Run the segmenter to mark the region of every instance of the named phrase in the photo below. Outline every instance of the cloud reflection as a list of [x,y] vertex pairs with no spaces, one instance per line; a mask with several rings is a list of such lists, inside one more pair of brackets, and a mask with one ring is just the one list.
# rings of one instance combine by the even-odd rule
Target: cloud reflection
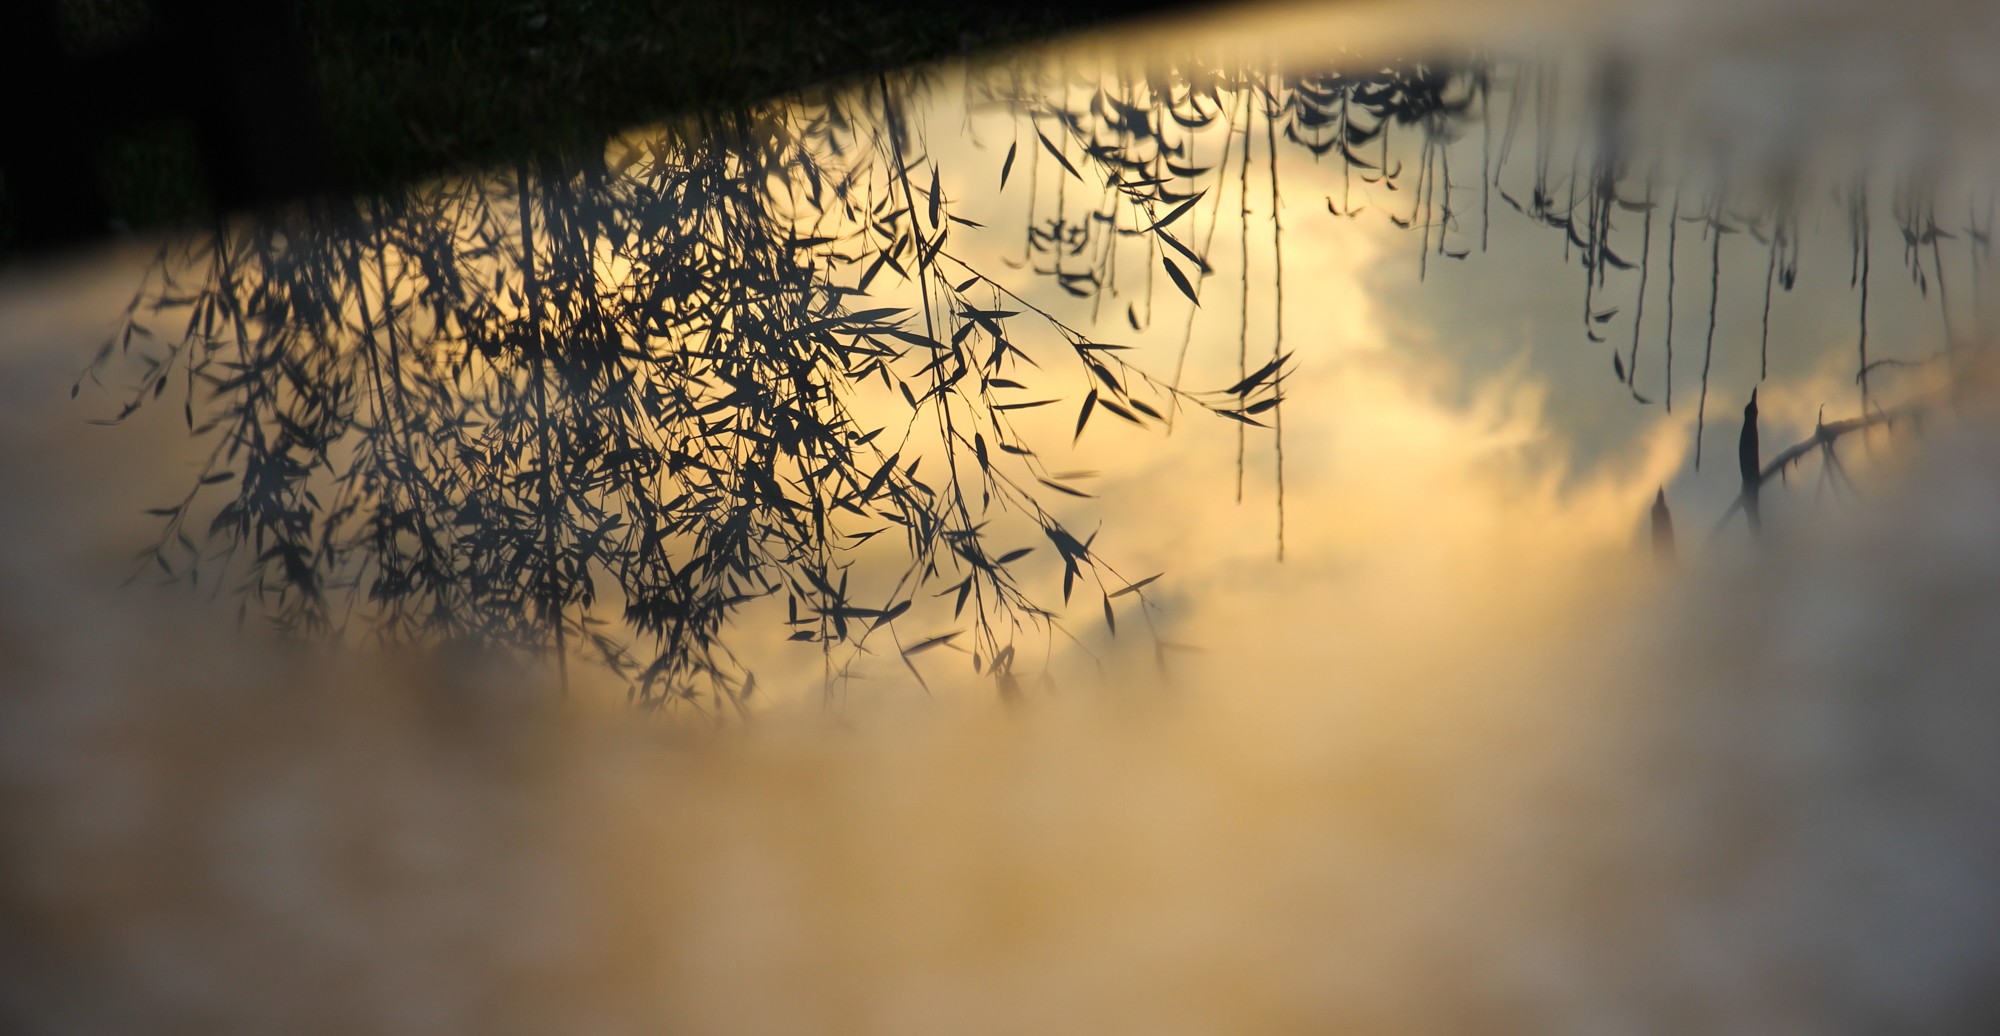
[[[925,703],[890,653],[860,659],[842,710],[819,709],[820,657],[750,611],[735,633],[782,705],[722,732],[532,705],[541,674],[473,654],[349,655],[275,642],[145,587],[115,590],[132,532],[117,501],[178,484],[182,441],[161,432],[131,449],[80,436],[60,402],[103,299],[72,282],[10,294],[9,398],[51,400],[5,414],[0,537],[0,845],[0,1017],[53,1030],[440,1031],[1273,1032],[1986,1031],[2000,928],[2000,774],[1993,749],[1999,432],[1976,405],[1916,436],[1878,435],[1845,453],[1863,489],[1815,508],[1809,483],[1773,493],[1771,550],[1705,536],[1731,495],[1728,460],[1693,475],[1691,409],[1637,406],[1546,328],[1576,322],[1557,247],[1503,230],[1500,254],[1409,282],[1407,234],[1290,223],[1286,333],[1302,354],[1286,390],[1286,563],[1276,563],[1275,470],[1268,437],[1250,438],[1240,504],[1232,427],[1185,413],[1170,437],[1103,420],[1050,463],[1103,472],[1057,513],[1080,533],[1100,527],[1122,578],[1163,573],[1150,616],[1170,648],[1157,675],[1134,596],[1116,599],[1122,637],[1109,641],[1093,586],[1069,610],[1079,644],[1055,639],[1056,691],[1007,712],[955,654],[927,667],[942,702]],[[1773,444],[1802,438],[1826,401],[1854,398],[1839,269],[1787,334],[1804,346],[1758,389]],[[1190,352],[1190,383],[1228,383],[1237,371],[1226,237]],[[1747,309],[1729,314],[1710,414],[1713,451],[1749,390]],[[1646,549],[1648,508],[1663,485],[1681,526],[1683,565],[1663,572]],[[1074,417],[1029,412],[1059,446]],[[1322,174],[1302,172],[1294,196],[1312,210]],[[1174,346],[1166,306],[1143,344]]]

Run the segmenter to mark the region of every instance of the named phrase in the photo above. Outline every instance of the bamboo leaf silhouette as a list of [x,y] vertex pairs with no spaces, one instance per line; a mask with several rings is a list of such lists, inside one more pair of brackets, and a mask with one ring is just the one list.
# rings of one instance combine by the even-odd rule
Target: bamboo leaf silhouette
[[1291,354],[1287,353],[1273,359],[1221,392],[1227,395],[1244,395],[1251,391],[1280,370],[1285,363],[1289,361]]
[[1206,193],[1205,189],[1194,194],[1194,195],[1178,205],[1154,223],[1148,228],[1149,232],[1156,232],[1170,225],[1178,220],[1196,205]]
[[1175,286],[1192,302],[1198,306],[1199,302],[1193,287],[1184,273],[1169,259],[1162,257],[1162,263]]
[[929,198],[929,206],[928,215],[930,224],[935,230],[940,224],[940,218],[942,195],[939,168],[933,164]]
[[1072,177],[1081,180],[1081,175],[1070,161],[1062,152],[1047,136],[1037,129],[1036,134],[1043,146]]
[[1086,396],[1084,401],[1080,406],[1073,436],[1073,441],[1080,439],[1098,399],[1098,393],[1096,389],[1092,389]]
[[960,635],[957,631],[927,638],[905,649],[901,653],[905,656],[915,655],[949,643],[953,639]]
[[1131,583],[1124,587],[1110,593],[1110,597],[1117,597],[1136,592],[1161,578],[1164,573],[1158,573]]

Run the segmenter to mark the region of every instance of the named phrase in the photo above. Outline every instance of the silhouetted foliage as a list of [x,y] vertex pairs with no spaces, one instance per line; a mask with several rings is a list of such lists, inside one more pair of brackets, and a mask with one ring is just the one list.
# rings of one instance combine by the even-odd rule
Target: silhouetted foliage
[[[1027,410],[1074,406],[1073,440],[1100,417],[1160,427],[1190,404],[1249,428],[1274,424],[1282,558],[1284,333],[1280,137],[1316,160],[1338,161],[1346,190],[1325,202],[1333,218],[1357,217],[1351,188],[1409,193],[1411,208],[1386,217],[1423,235],[1418,267],[1474,251],[1451,171],[1452,148],[1480,125],[1479,247],[1487,246],[1490,195],[1561,234],[1582,271],[1585,339],[1604,343],[1623,306],[1599,307],[1621,273],[1636,281],[1630,349],[1611,346],[1614,375],[1637,402],[1656,209],[1667,209],[1663,398],[1671,410],[1675,257],[1682,222],[1707,236],[1711,281],[1700,412],[1714,349],[1723,234],[1743,232],[1766,244],[1760,369],[1767,366],[1772,287],[1791,288],[1799,266],[1795,177],[1739,202],[1725,182],[1686,183],[1628,139],[1617,72],[1602,71],[1593,125],[1561,174],[1543,124],[1524,204],[1505,179],[1525,104],[1552,120],[1554,71],[1533,62],[1468,61],[1301,75],[1195,65],[1130,72],[1028,60],[969,72],[968,103],[1015,115],[995,189],[1027,192],[1022,265],[1092,306],[1131,294],[1112,317],[1139,331],[1154,319],[1156,282],[1192,305],[1171,375],[1152,375],[1115,345],[1039,306],[952,247],[957,215],[910,110],[934,80],[922,75],[873,82],[613,140],[601,155],[537,161],[376,198],[249,219],[168,250],[99,363],[129,353],[141,383],[120,417],[178,387],[190,430],[216,444],[189,497],[168,508],[153,562],[174,576],[224,569],[282,628],[320,636],[353,630],[398,639],[470,638],[601,660],[646,701],[741,707],[754,685],[721,636],[726,621],[749,601],[783,597],[792,639],[822,644],[830,681],[883,630],[903,661],[948,644],[1013,693],[1022,631],[1056,632],[1055,615],[1023,588],[1028,565],[1060,573],[1062,599],[1095,592],[1115,633],[1114,599],[1148,586],[1113,572],[1088,536],[1064,527],[1049,503],[1090,494],[1044,462],[1020,424]],[[1233,165],[1243,247],[1237,382],[1216,392],[1190,392],[1180,382]],[[1267,355],[1249,350],[1251,163],[1260,123],[1270,211],[1274,328]],[[1905,192],[1895,206],[1915,284],[1945,286],[1935,201]],[[1868,428],[1868,358],[1868,205],[1860,183],[1850,199],[1860,300],[1862,417],[1825,428]],[[904,641],[893,621],[936,598],[963,627]],[[865,550],[893,553],[893,578],[849,580]],[[1124,246],[1142,249],[1143,286],[1118,283]],[[154,337],[146,323],[186,316],[184,332]],[[1746,503],[1772,470],[1743,466]],[[1976,265],[1987,240],[1968,212]],[[1511,99],[1494,150],[1500,96]],[[600,593],[623,620],[601,619]]]
[[[1017,412],[1059,401],[1027,391],[1060,361],[1086,382],[1075,434],[1098,412],[1144,426],[1189,401],[1240,420],[1277,390],[1281,364],[1201,398],[1152,380],[1102,344],[1021,300],[949,251],[952,217],[895,99],[885,79],[877,90],[836,94],[616,141],[603,161],[538,162],[333,209],[312,208],[226,227],[164,255],[115,344],[141,364],[140,386],[119,417],[179,386],[189,429],[217,444],[190,497],[169,508],[154,562],[176,576],[220,566],[283,628],[313,635],[361,629],[396,639],[471,639],[593,655],[630,680],[640,701],[741,702],[751,684],[719,634],[734,609],[761,596],[785,597],[794,639],[856,647],[927,593],[951,597],[976,665],[1011,687],[1015,633],[1053,618],[1023,592],[1016,570],[1029,550],[997,542],[1008,514],[1039,527],[1068,598],[1080,582],[1106,595],[1138,588],[1106,569],[1090,537],[1069,532],[1041,503],[1046,494],[1088,495],[1042,463],[1014,425]],[[860,545],[887,532],[906,552],[893,586],[850,590],[849,569]],[[921,287],[917,308],[863,302],[886,268]],[[1060,348],[1033,356],[1013,330],[1025,318],[1051,331]],[[186,311],[185,333],[152,340],[143,322]],[[606,625],[592,609],[612,587],[624,630]],[[209,488],[229,498],[197,523],[196,498]]]

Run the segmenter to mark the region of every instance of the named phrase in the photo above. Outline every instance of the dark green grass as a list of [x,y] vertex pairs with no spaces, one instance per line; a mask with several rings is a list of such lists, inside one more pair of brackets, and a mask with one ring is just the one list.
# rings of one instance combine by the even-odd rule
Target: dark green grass
[[[359,192],[377,191],[440,172],[495,163],[526,153],[594,147],[615,129],[696,111],[724,109],[829,80],[1027,41],[1164,4],[1142,0],[1090,0],[978,6],[887,0],[828,4],[775,0],[297,0],[298,28],[334,168],[316,179]],[[191,138],[172,122],[110,133],[95,159],[116,221],[142,229],[205,216],[207,194]],[[63,0],[67,43],[87,50],[144,35],[153,22],[148,0]]]

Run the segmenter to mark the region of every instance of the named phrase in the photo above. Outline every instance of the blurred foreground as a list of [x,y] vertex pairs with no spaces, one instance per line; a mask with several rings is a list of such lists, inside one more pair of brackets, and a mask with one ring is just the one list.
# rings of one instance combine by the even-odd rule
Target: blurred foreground
[[1552,563],[1516,612],[1443,580],[1419,595],[1434,622],[1343,629],[1316,680],[1246,688],[1229,657],[1197,660],[1182,691],[1050,701],[1014,714],[983,703],[842,722],[806,713],[716,733],[522,707],[520,671],[449,653],[397,661],[254,643],[145,589],[98,590],[74,573],[93,547],[42,501],[76,489],[17,433],[7,438],[0,647],[10,691],[0,699],[4,1015],[9,1031],[547,1032],[1018,1031],[1989,1032],[1999,1013],[1988,981],[2000,963],[2000,755],[1992,750],[2000,609],[2000,427],[1984,417],[1934,439],[1892,495],[1888,477],[1757,560],[1666,576],[1639,561]]

